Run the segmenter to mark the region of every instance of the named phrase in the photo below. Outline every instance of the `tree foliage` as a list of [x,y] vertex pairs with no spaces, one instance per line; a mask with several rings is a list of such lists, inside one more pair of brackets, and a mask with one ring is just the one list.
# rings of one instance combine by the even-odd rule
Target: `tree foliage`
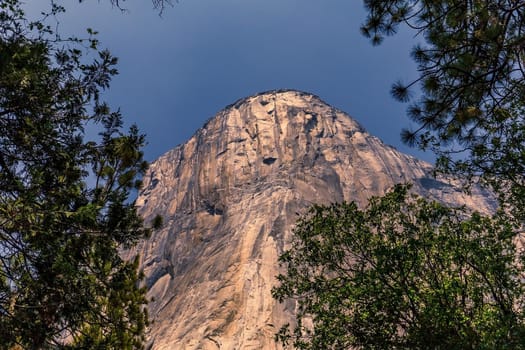
[[[73,39],[63,42],[44,21],[31,22],[26,18],[18,0],[1,0],[0,5],[0,349],[23,348],[80,348],[125,349],[142,347],[143,333],[148,320],[144,311],[145,291],[139,287],[138,261],[126,262],[119,257],[118,247],[131,245],[148,233],[129,198],[130,191],[139,188],[142,183],[138,179],[147,167],[142,150],[145,140],[134,125],[124,133],[122,117],[118,111],[111,111],[101,98],[101,94],[117,71],[115,67],[117,60],[108,51],[98,50],[96,38],[85,41]],[[100,130],[100,135],[88,138],[85,128]],[[64,10],[53,2],[52,15]]]
[[[400,82],[393,85],[392,96],[402,101],[412,101],[407,113],[420,126],[415,130],[405,130],[402,135],[405,141],[425,149],[431,147],[440,155],[438,170],[450,173],[459,173],[471,179],[480,178],[493,187],[500,195],[503,203],[511,205],[521,217],[525,217],[525,131],[524,120],[525,92],[525,2],[512,0],[445,0],[433,1],[411,0],[364,0],[369,15],[361,31],[375,43],[380,43],[385,35],[394,35],[400,25],[405,25],[412,29],[423,41],[412,50],[412,56],[418,65],[420,75],[418,79],[407,84]],[[412,87],[419,83],[422,93],[420,98],[414,98],[411,93]]]
[[274,297],[281,301],[292,298],[298,301],[297,326],[293,330],[285,326],[276,337],[285,344],[291,344],[300,349],[346,349],[350,348],[377,349],[524,349],[525,325],[523,317],[524,295],[524,275],[522,255],[517,250],[513,240],[515,234],[505,215],[498,214],[491,218],[459,208],[451,209],[440,204],[407,194],[408,187],[399,185],[382,197],[372,198],[366,209],[360,210],[354,202],[322,206],[316,205],[297,223],[291,248],[281,256],[280,260],[286,267],[286,273],[279,276],[280,285],[273,290]]
[[[151,0],[154,9],[158,10],[161,15],[165,9],[169,6],[173,6],[173,1],[171,0]],[[126,0],[109,0],[111,4],[121,10],[125,11],[125,7],[124,2],[125,4]],[[83,2],[87,0],[85,0],[79,0],[79,2]]]
[[[401,102],[410,102],[407,115],[419,125],[415,130],[403,130],[403,141],[421,148],[434,150],[439,155],[436,171],[463,177],[469,185],[479,181],[498,193],[501,206],[499,212],[490,217],[408,196],[406,186],[397,186],[383,197],[373,198],[365,210],[358,209],[354,202],[314,207],[297,223],[291,248],[280,257],[288,272],[279,276],[280,284],[273,292],[277,300],[298,299],[297,327],[283,328],[276,338],[304,349],[337,349],[354,347],[368,349],[468,349],[521,349],[525,347],[524,298],[524,255],[519,233],[525,217],[525,2],[510,0],[387,0],[363,0],[368,15],[361,32],[379,45],[385,36],[394,35],[402,24],[413,30],[419,42],[411,52],[420,73],[415,81],[394,83],[391,92]],[[417,85],[421,88],[416,95],[413,90]]]

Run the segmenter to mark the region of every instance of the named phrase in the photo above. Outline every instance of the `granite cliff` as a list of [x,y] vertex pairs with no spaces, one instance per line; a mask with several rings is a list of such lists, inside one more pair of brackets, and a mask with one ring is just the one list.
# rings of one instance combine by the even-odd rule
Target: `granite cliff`
[[278,304],[272,298],[270,292],[279,271],[277,258],[286,247],[297,215],[311,204],[354,200],[364,206],[370,196],[381,194],[395,183],[412,182],[417,193],[455,205],[463,204],[483,211],[490,210],[492,204],[485,194],[474,190],[471,196],[465,196],[456,182],[432,179],[430,165],[398,151],[370,135],[345,113],[328,105],[316,96],[304,92],[282,90],[268,92],[242,99],[227,107],[212,118],[188,141],[163,155],[151,165],[136,205],[147,222],[159,213],[164,219],[164,227],[126,255],[140,254],[150,298],[149,312],[152,322],[148,337],[152,349],[279,349],[272,336],[289,319],[294,310],[294,303]]

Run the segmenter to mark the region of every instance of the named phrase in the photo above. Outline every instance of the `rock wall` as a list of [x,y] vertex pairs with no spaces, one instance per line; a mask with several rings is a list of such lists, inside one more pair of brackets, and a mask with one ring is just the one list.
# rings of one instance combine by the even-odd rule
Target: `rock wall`
[[211,119],[187,142],[162,156],[151,165],[137,203],[146,222],[158,214],[164,217],[165,226],[126,255],[131,256],[139,252],[151,300],[149,310],[152,323],[149,333],[150,344],[153,349],[280,349],[273,339],[276,331],[290,319],[295,307],[294,303],[278,304],[271,298],[271,289],[279,272],[278,256],[286,249],[295,220],[310,204],[350,201],[365,205],[370,196],[381,194],[395,183],[414,182],[414,191],[456,205],[464,204],[483,211],[490,210],[493,204],[485,194],[475,190],[470,197],[463,194],[457,183],[433,179],[430,174],[431,166],[382,143],[378,138],[370,135],[345,113],[328,105],[314,95],[296,91],[272,91],[243,99],[226,108]]

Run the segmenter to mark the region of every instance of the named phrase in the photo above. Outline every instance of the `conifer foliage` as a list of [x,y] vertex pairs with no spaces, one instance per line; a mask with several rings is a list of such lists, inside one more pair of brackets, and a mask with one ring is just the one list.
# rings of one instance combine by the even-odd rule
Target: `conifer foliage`
[[[145,141],[135,125],[124,133],[122,117],[118,111],[113,111],[101,100],[101,92],[108,87],[112,76],[116,74],[116,60],[108,51],[99,50],[92,30],[87,40],[70,39],[62,40],[45,21],[32,22],[27,19],[18,0],[1,0],[0,5],[0,349],[22,348],[26,349],[60,348],[126,349],[141,348],[147,319],[144,309],[145,291],[139,287],[138,261],[126,262],[119,257],[118,247],[131,245],[148,233],[129,198],[130,191],[140,187],[139,177],[147,168],[141,149]],[[53,16],[65,10],[51,1],[53,8],[47,16]],[[100,131],[99,135],[88,137],[85,131],[87,127]]]
[[[365,0],[364,4],[369,14],[361,32],[378,45],[386,35],[394,35],[401,24],[412,30],[418,43],[412,51],[412,56],[418,65],[419,78],[412,82],[393,84],[392,95],[400,101],[410,101],[407,114],[420,126],[415,130],[405,130],[402,134],[403,140],[424,149],[433,148],[439,156],[438,171],[460,174],[472,180],[479,178],[499,193],[501,201],[512,208],[518,216],[525,217],[525,37],[525,2],[513,0],[443,0],[433,1],[411,0]],[[421,97],[414,97],[412,93],[417,87],[421,88]]]

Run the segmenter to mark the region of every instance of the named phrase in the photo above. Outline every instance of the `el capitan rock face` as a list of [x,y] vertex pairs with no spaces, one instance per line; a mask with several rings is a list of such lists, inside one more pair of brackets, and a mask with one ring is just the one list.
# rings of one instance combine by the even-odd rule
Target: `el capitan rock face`
[[278,257],[286,247],[298,213],[302,213],[312,203],[352,201],[365,205],[370,196],[382,194],[395,183],[413,182],[415,192],[456,205],[464,204],[481,211],[491,210],[491,203],[483,193],[475,190],[469,198],[451,183],[432,179],[430,165],[398,151],[370,135],[346,114],[328,105],[314,95],[296,91],[271,91],[240,100],[217,114],[187,142],[162,156],[152,164],[144,180],[144,187],[137,201],[141,213],[147,222],[159,213],[164,219],[164,227],[127,254],[140,254],[150,298],[149,311],[152,322],[149,337],[153,349],[276,349],[281,348],[273,341],[275,332],[290,319],[295,307],[294,303],[278,304],[271,298],[271,289],[276,283],[275,277],[279,272]]

